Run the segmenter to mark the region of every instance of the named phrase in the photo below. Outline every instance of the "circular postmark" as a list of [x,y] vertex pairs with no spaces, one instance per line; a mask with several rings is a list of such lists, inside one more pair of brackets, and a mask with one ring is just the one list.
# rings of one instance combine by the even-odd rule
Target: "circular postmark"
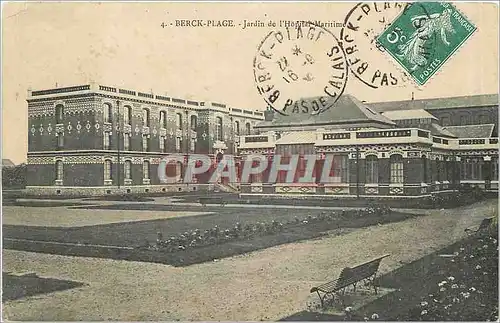
[[260,94],[268,105],[282,115],[302,114],[318,114],[332,107],[343,93],[346,86],[348,75],[348,67],[345,54],[337,38],[333,33],[326,29],[309,22],[291,27],[281,28],[270,32],[260,44],[253,63],[254,75],[257,88]]
[[405,86],[410,80],[408,75],[396,67],[386,56],[384,48],[377,43],[376,39],[394,20],[398,15],[403,14],[411,3],[391,2],[363,2],[358,4],[350,10],[345,19],[344,26],[341,30],[340,37],[341,43],[345,52],[351,73],[359,80],[366,85],[373,88]]

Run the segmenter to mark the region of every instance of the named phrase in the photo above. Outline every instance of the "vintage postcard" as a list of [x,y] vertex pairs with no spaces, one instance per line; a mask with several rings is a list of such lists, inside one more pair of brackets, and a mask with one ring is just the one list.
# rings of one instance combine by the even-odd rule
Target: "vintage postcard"
[[498,5],[491,2],[3,2],[2,11],[2,318],[7,321],[498,321],[498,146],[499,28]]

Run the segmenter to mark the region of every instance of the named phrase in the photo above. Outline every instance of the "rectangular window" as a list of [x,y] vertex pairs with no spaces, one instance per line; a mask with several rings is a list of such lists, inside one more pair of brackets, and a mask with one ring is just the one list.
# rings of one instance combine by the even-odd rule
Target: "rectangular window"
[[124,135],[123,147],[125,147],[122,149],[126,150],[130,150],[130,134],[126,133]]
[[166,112],[164,111],[160,111],[160,127],[163,128],[167,128]]
[[59,160],[59,161],[56,162],[56,180],[63,180],[63,162]]
[[403,173],[403,161],[401,156],[399,155],[393,155],[392,157],[391,155],[390,168],[390,183],[393,184],[401,184],[404,182]]
[[145,152],[149,151],[149,139],[147,135],[143,135],[142,139],[142,143],[143,151]]
[[[258,174],[251,174],[250,177],[250,183],[262,183],[263,179],[263,172],[259,172]],[[279,178],[278,182],[285,182],[286,180],[286,174],[284,171],[283,174],[280,174],[280,178]],[[256,168],[259,167],[259,161],[253,161],[252,163],[252,167]]]
[[[348,183],[348,156],[346,155],[335,155],[334,154],[332,163],[329,174],[329,182],[332,183]],[[333,158],[331,157],[326,157],[329,158]]]
[[180,151],[181,149],[181,137],[176,137],[176,151]]
[[124,167],[125,179],[131,179],[131,162],[129,161],[125,161]]
[[64,134],[61,132],[59,132],[57,136],[57,149],[60,150],[64,148]]
[[57,105],[56,108],[56,124],[62,124],[64,119],[64,109],[63,105]]
[[478,159],[474,159],[474,160],[472,164],[472,170],[473,168],[472,175],[473,173],[472,178],[474,180],[481,180],[482,178],[482,158]]
[[469,158],[464,160],[462,164],[462,174],[461,179],[466,180],[478,180],[482,179],[482,158]]
[[377,157],[373,156],[368,156],[366,159],[366,183],[373,184],[379,183],[378,182],[378,161]]
[[111,137],[111,133],[109,132],[104,132],[103,139],[103,146],[105,150],[109,150],[110,148]]
[[183,129],[182,124],[182,114],[178,113],[176,115],[176,126],[177,130],[181,130]]
[[214,138],[218,141],[223,141],[223,121],[221,117],[216,117],[216,138]]
[[143,164],[143,178],[145,179],[149,179],[150,168],[149,167],[149,163],[148,161],[144,161]]
[[131,125],[131,107],[129,106],[124,106],[125,110],[123,114],[123,121],[125,125]]
[[143,109],[143,126],[145,127],[149,127],[150,125],[150,113],[148,109]]
[[196,144],[196,140],[197,139],[193,138],[191,140],[190,150],[191,152],[195,152]]
[[161,152],[166,152],[166,143],[165,145],[166,137],[164,136],[160,136],[159,143],[159,147]]
[[191,118],[190,126],[192,131],[196,131],[197,123],[197,117],[194,115],[192,115]]
[[107,180],[111,180],[111,162],[110,160],[106,160],[105,162],[104,173],[104,179]]
[[[279,170],[281,171],[278,171],[277,182],[280,183],[284,183],[288,182],[286,180],[288,176],[288,172],[283,170]],[[290,163],[290,161],[291,157],[286,155],[281,155],[280,164],[285,165]],[[256,166],[258,163],[259,162],[254,162],[254,166]],[[254,178],[252,178],[252,180],[257,180]]]
[[424,156],[422,157],[423,175],[423,182],[426,183],[428,182],[428,162],[426,157]]
[[499,166],[498,162],[498,158],[492,158],[491,161],[491,180],[494,181],[498,181],[498,166]]
[[104,122],[107,123],[111,123],[112,110],[111,105],[106,103],[105,105],[104,103]]

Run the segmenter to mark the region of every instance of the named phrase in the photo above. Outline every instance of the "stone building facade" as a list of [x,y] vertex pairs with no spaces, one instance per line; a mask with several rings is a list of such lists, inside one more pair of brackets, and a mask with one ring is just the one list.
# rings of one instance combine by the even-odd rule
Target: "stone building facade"
[[[262,111],[234,108],[220,103],[189,100],[96,84],[83,85],[28,92],[28,122],[27,191],[37,194],[50,194],[87,195],[123,192],[152,192],[198,190],[209,189],[208,184],[184,184],[177,182],[165,185],[160,183],[157,174],[157,168],[162,157],[172,154],[207,154],[213,157],[220,153],[236,154],[239,136],[253,134],[256,123],[265,119]],[[173,171],[181,178],[182,168],[180,163]]]
[[[269,167],[259,176],[252,175],[250,183],[240,183],[242,196],[266,196],[344,198],[416,198],[456,190],[464,186],[479,187],[487,191],[498,191],[498,95],[491,95],[376,103],[366,104],[349,95],[344,95],[327,111],[318,116],[304,115],[285,116],[266,111],[266,120],[255,126],[256,134],[242,137],[238,148],[243,161],[255,153],[268,156],[267,166],[271,164],[276,155],[280,155],[282,163],[293,154],[299,154],[298,169],[292,184],[286,181],[287,171],[281,171],[274,182],[269,180]],[[309,183],[299,182],[306,168],[302,155],[313,154],[317,156],[314,168],[315,180]],[[330,178],[326,183],[320,179],[326,159],[333,161],[329,170]]]

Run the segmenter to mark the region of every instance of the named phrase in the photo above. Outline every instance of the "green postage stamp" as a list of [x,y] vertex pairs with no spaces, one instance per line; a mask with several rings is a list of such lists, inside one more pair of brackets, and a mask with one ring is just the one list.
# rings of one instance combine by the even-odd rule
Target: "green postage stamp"
[[465,18],[451,3],[439,2],[415,2],[406,7],[403,11],[385,31],[377,38],[377,42],[406,70],[419,85],[424,85],[468,38],[473,34],[477,27]]

